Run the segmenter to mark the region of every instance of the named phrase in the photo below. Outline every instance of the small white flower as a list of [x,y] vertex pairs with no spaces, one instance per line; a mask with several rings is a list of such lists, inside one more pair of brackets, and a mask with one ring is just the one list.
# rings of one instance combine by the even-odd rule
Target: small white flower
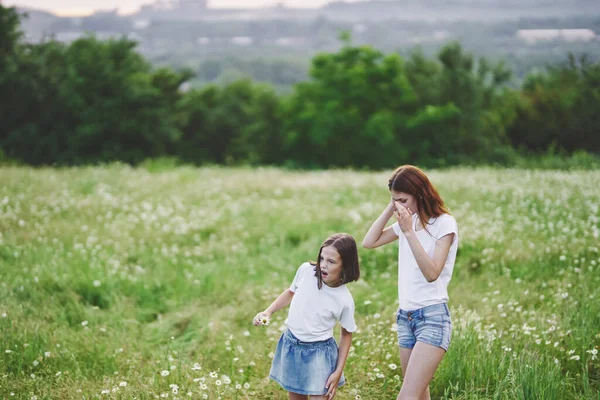
[[397,369],[397,365],[393,363],[391,364],[389,364],[389,368],[393,370],[396,370]]
[[45,357],[51,357],[51,352],[46,352],[44,353]]
[[128,386],[127,385],[127,382],[123,381],[124,382],[120,382],[119,386],[124,387]]
[[88,325],[88,321],[84,321],[80,323],[82,324],[81,325],[85,327],[86,326]]
[[96,287],[100,287],[101,285],[101,281],[97,280],[94,280],[93,282],[93,286]]
[[163,370],[162,372],[161,370],[161,374],[164,378],[165,377],[169,375],[169,371],[167,370]]
[[246,382],[246,384],[245,382],[243,386],[244,388],[245,389],[250,389],[250,384]]

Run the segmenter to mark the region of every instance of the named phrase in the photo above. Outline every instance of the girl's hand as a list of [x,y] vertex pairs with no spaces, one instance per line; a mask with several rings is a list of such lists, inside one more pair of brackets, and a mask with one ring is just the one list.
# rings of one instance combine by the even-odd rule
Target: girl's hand
[[328,390],[326,394],[325,393],[325,397],[329,399],[333,399],[335,396],[337,391],[339,380],[341,379],[342,371],[337,372],[339,371],[335,370],[329,377],[325,385]]
[[412,212],[407,208],[395,201],[395,209],[394,214],[398,221],[401,230],[404,233],[410,232],[412,229]]
[[270,314],[269,314],[265,312],[260,312],[254,317],[253,321],[253,325],[255,326],[259,326],[263,325],[268,326],[270,322]]

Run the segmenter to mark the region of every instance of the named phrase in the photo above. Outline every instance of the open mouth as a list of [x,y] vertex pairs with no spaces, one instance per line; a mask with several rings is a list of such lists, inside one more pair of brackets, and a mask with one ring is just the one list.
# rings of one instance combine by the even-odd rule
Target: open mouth
[[321,271],[321,275],[323,279],[324,277],[324,279],[328,277],[328,273],[324,271]]

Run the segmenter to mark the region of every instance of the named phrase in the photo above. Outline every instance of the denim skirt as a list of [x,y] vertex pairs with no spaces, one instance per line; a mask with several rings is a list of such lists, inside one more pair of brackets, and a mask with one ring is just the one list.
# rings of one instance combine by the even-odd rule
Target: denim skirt
[[[273,359],[269,377],[281,385],[286,391],[304,395],[324,395],[328,391],[325,387],[327,380],[337,367],[338,353],[338,347],[334,338],[315,342],[305,342],[298,340],[288,328],[280,337]],[[346,382],[343,374],[337,386],[341,386]]]

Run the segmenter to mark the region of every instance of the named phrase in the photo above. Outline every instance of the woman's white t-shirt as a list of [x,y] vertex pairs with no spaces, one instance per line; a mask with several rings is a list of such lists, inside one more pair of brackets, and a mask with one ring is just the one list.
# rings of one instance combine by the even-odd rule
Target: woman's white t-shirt
[[436,242],[447,234],[454,233],[454,237],[444,266],[438,279],[430,283],[426,280],[419,267],[407,240],[396,221],[392,226],[393,230],[399,238],[399,248],[398,263],[399,267],[398,280],[399,306],[404,310],[414,310],[431,305],[448,302],[448,296],[447,287],[451,279],[458,247],[458,228],[455,218],[448,214],[443,214],[439,217],[430,219],[427,229],[416,230],[416,223],[419,215],[415,213],[412,217],[413,229],[419,241],[428,255],[433,258]]
[[301,341],[312,342],[326,340],[333,336],[333,329],[337,321],[340,321],[341,326],[349,332],[355,332],[357,328],[354,318],[355,305],[351,294],[345,284],[334,288],[323,283],[321,291],[317,288],[318,280],[315,274],[315,266],[307,262],[301,265],[298,269],[295,277],[289,289],[295,293],[291,303],[286,324],[292,333]]

